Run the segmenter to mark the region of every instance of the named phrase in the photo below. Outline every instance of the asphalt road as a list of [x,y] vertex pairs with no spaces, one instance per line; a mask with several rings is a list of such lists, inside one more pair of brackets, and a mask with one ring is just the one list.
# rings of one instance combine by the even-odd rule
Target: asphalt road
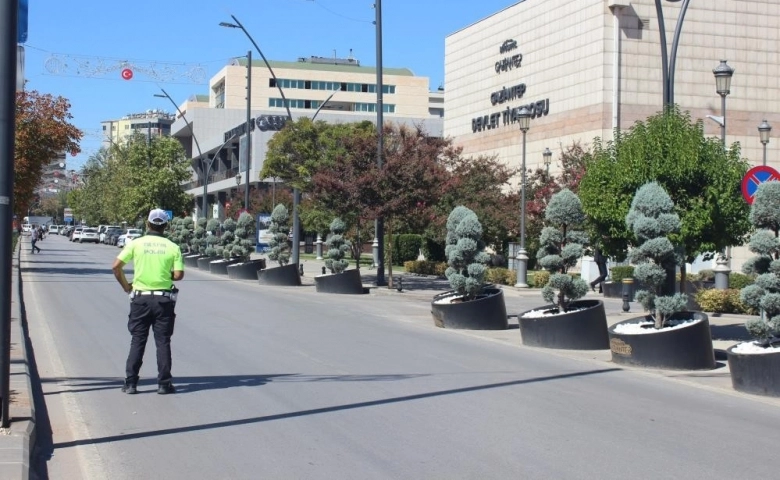
[[498,343],[433,327],[427,300],[381,295],[350,296],[317,294],[312,287],[290,288],[263,287],[189,270],[182,282],[173,345],[173,375],[179,393],[169,396],[156,395],[154,344],[150,338],[138,396],[119,392],[130,338],[126,326],[129,300],[112,277],[109,266],[119,250],[111,246],[74,244],[54,235],[41,242],[42,254],[22,253],[23,289],[32,342],[46,408],[38,407],[39,435],[44,446],[39,478],[130,479],[476,479],[777,478],[776,449],[780,439],[780,410],[762,400],[699,388],[603,363]]

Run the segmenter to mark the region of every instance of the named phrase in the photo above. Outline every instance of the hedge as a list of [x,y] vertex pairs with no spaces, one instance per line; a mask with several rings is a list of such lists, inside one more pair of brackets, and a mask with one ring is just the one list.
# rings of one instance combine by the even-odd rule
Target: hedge
[[740,301],[740,290],[732,288],[721,290],[712,288],[699,290],[695,295],[695,299],[703,311],[716,313],[749,314],[758,314]]
[[[413,234],[399,234],[395,235],[392,235],[392,263],[395,265],[402,265],[408,261],[412,261],[417,259],[423,246],[423,238],[421,235]],[[390,243],[386,239],[386,245]]]
[[613,282],[617,283],[621,283],[624,278],[633,278],[634,266],[615,266],[610,269],[610,277]]

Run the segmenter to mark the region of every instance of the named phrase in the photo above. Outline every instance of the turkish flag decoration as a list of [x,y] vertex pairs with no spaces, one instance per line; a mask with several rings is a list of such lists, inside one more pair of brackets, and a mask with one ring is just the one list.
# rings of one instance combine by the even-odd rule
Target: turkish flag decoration
[[126,68],[121,70],[121,77],[125,80],[129,80],[133,78],[133,72],[130,68]]

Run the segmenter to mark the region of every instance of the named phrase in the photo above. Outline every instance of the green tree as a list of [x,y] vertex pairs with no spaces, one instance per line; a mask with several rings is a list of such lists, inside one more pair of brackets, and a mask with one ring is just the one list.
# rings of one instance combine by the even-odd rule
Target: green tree
[[[689,113],[682,113],[676,107],[649,117],[645,122],[638,122],[627,132],[616,132],[616,139],[604,144],[597,138],[579,192],[588,221],[588,228],[591,238],[601,237],[605,252],[619,258],[625,257],[626,251],[636,240],[624,222],[635,191],[647,182],[656,181],[670,196],[681,221],[680,231],[670,235],[671,242],[683,248],[686,262],[692,262],[698,255],[722,251],[728,246],[741,245],[750,227],[748,220],[748,207],[741,195],[740,186],[741,180],[748,168],[748,163],[740,157],[740,146],[735,143],[725,151],[718,139],[704,137],[702,121],[693,122]],[[683,281],[685,276],[684,263],[682,267]]]
[[269,230],[273,235],[269,242],[270,250],[268,254],[268,258],[278,262],[279,266],[284,266],[289,263],[291,247],[288,240],[289,222],[289,215],[288,210],[283,204],[279,204],[274,209],[271,216],[271,221]]
[[491,259],[485,251],[485,244],[482,240],[482,227],[475,213],[466,207],[458,206],[449,214],[447,222],[447,233],[445,253],[447,258],[448,267],[445,272],[452,288],[466,301],[475,299],[482,292],[487,269],[486,264]]
[[75,154],[80,151],[78,143],[82,136],[82,132],[71,124],[70,104],[67,99],[46,94],[33,90],[16,92],[15,113],[14,192],[14,213],[20,218],[25,215],[33,200],[34,192],[40,180],[43,167],[63,151]]

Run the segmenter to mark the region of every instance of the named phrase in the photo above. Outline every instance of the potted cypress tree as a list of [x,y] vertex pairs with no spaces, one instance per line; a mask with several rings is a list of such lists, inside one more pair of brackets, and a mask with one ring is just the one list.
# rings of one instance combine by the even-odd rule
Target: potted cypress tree
[[190,242],[191,248],[190,254],[184,257],[185,265],[198,268],[197,260],[205,254],[201,253],[205,250],[205,242],[207,219],[203,218],[199,218],[193,231],[192,238]]
[[191,243],[194,227],[194,222],[191,217],[186,217],[179,220],[176,227],[176,234],[178,238],[180,247],[184,255],[189,255],[192,251]]
[[359,269],[346,270],[350,263],[345,258],[351,247],[351,242],[345,238],[344,234],[347,228],[345,222],[338,217],[331,222],[330,229],[331,233],[326,242],[327,250],[326,268],[331,272],[326,274],[315,276],[316,291],[325,293],[358,294],[364,293]]
[[234,231],[237,225],[235,220],[228,218],[223,222],[222,229],[222,233],[219,238],[219,242],[215,247],[215,253],[219,258],[210,262],[209,266],[210,272],[216,274],[227,275],[227,266],[240,262],[240,258],[231,256],[232,250],[232,245],[235,239]]
[[247,212],[243,212],[238,218],[234,232],[235,238],[231,246],[230,255],[239,259],[239,261],[227,267],[229,278],[233,279],[250,280],[257,280],[257,271],[266,267],[265,259],[261,259],[251,260],[251,254],[255,251],[257,240],[256,225],[254,217]]
[[486,285],[484,280],[490,257],[485,251],[485,245],[482,239],[482,227],[475,213],[464,206],[457,206],[449,215],[446,226],[447,230],[445,253],[448,265],[445,274],[453,290],[434,296],[431,306],[435,325],[442,328],[451,328],[489,330],[506,329],[508,325],[505,304],[502,290],[492,285]]
[[733,388],[741,392],[780,397],[780,237],[780,182],[765,182],[758,186],[750,212],[750,221],[757,230],[750,238],[749,249],[757,255],[747,261],[742,268],[744,273],[757,275],[754,284],[743,288],[740,293],[740,299],[747,305],[761,312],[760,318],[751,318],[746,323],[747,330],[756,340],[735,345],[726,350]]
[[202,250],[203,256],[197,260],[199,270],[210,271],[210,262],[222,258],[217,255],[216,247],[218,246],[219,240],[218,232],[220,224],[219,220],[213,218],[208,220],[206,226],[206,230],[202,245]]
[[269,230],[272,236],[269,242],[269,250],[267,254],[268,259],[278,262],[278,267],[261,270],[257,271],[258,282],[262,285],[293,286],[297,286],[301,285],[301,278],[296,264],[289,264],[291,252],[290,244],[288,239],[289,223],[290,217],[287,209],[283,204],[279,204],[274,209],[271,215],[271,219]]
[[550,273],[548,282],[542,289],[542,296],[550,305],[523,312],[518,317],[523,344],[540,347],[584,350],[609,349],[606,314],[602,300],[580,300],[588,292],[588,284],[584,279],[572,277],[568,272],[582,258],[588,237],[580,228],[585,220],[580,199],[568,189],[564,189],[552,196],[545,210],[546,225],[541,232],[539,249],[537,256],[539,265]]
[[646,290],[637,290],[635,297],[649,315],[619,322],[608,329],[613,363],[672,369],[711,369],[716,367],[708,318],[703,312],[686,312],[687,295],[674,293],[674,270],[681,258],[668,236],[680,230],[681,224],[679,217],[674,211],[674,203],[664,189],[657,182],[649,182],[637,190],[626,218],[626,224],[640,244],[629,252],[628,260],[635,264],[634,277],[645,286]]

